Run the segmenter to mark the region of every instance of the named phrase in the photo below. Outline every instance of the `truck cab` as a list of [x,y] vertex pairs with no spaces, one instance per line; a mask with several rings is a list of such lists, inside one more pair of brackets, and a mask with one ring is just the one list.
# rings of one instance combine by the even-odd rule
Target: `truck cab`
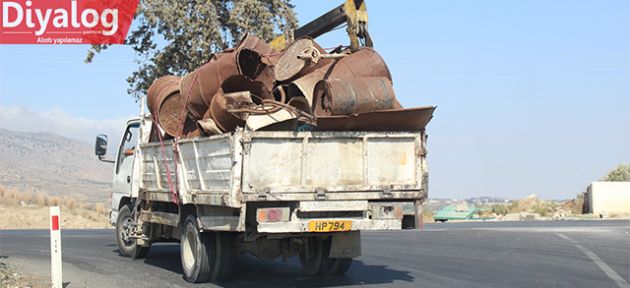
[[140,117],[128,120],[124,129],[123,135],[118,144],[114,160],[107,160],[103,158],[106,154],[108,142],[107,135],[101,134],[97,136],[95,148],[96,154],[102,161],[114,164],[112,180],[111,207],[109,217],[109,221],[112,225],[116,224],[119,209],[131,202],[133,198],[137,197],[139,187],[133,178],[139,177],[140,168],[137,163],[136,152],[140,143],[140,128],[142,121]]

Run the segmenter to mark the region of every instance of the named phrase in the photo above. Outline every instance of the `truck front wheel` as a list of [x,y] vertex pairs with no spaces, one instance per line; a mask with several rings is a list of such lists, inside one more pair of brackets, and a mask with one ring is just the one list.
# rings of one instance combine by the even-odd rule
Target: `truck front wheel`
[[180,245],[181,259],[184,277],[186,281],[196,283],[208,282],[210,280],[215,252],[215,247],[213,239],[213,233],[200,233],[197,222],[197,218],[193,215],[189,215],[185,220],[181,235],[181,241]]
[[133,238],[136,224],[132,217],[130,208],[127,204],[119,210],[116,227],[116,237],[120,255],[134,259],[139,258],[145,258],[151,247],[143,247],[137,244],[137,240]]

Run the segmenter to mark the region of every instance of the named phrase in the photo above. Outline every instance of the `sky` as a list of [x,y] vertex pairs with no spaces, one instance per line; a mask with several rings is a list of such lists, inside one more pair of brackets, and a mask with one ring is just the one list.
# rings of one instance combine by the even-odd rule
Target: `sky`
[[[542,0],[514,1],[493,0],[413,1],[368,1],[369,29],[376,49],[386,61],[391,71],[398,99],[406,107],[434,105],[438,107],[428,128],[429,142],[430,198],[464,198],[480,196],[505,197],[515,199],[535,194],[544,199],[565,199],[573,197],[620,163],[630,163],[630,1],[585,0],[555,1]],[[136,67],[134,53],[128,46],[115,46],[96,56],[93,64],[84,64],[87,45],[0,45],[0,128],[24,131],[47,131],[92,143],[95,133],[119,135],[126,119],[138,114],[139,106],[126,92],[126,79]],[[299,21],[304,24],[338,5],[343,1],[323,1],[293,0]],[[344,30],[339,29],[316,40],[325,48],[349,43]]]

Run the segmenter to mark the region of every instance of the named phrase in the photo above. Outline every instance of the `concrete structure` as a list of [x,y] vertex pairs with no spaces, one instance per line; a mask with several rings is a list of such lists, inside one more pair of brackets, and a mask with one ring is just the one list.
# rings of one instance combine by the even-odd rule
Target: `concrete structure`
[[630,214],[630,182],[594,182],[588,186],[585,198],[584,211],[586,213],[603,214]]

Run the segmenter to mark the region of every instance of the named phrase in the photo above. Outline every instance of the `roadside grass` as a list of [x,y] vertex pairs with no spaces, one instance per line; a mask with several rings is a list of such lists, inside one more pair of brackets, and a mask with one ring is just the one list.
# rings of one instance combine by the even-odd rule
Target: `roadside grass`
[[17,189],[0,187],[0,229],[43,229],[48,228],[47,207],[56,206],[60,206],[62,213],[62,225],[67,228],[108,228],[107,217],[109,211],[107,207],[104,203],[91,203],[80,200],[72,196],[52,196],[42,193],[37,193],[26,191],[21,191]]

